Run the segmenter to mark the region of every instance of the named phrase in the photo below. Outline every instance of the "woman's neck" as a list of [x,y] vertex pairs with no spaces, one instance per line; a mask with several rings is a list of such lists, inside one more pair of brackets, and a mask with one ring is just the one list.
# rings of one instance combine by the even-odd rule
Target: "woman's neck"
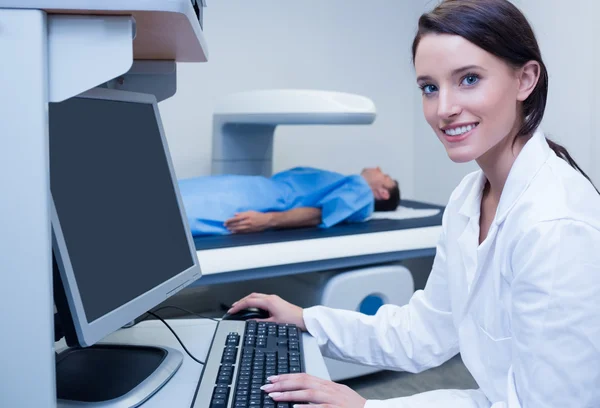
[[505,184],[511,169],[517,157],[530,137],[516,137],[516,129],[508,136],[478,159],[477,162],[486,177],[488,186],[484,190],[485,196],[497,205],[499,202]]

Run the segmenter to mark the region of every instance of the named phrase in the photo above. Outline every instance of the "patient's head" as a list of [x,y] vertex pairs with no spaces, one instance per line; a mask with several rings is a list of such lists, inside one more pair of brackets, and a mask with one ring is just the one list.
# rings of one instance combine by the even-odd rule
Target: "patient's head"
[[379,167],[374,168],[364,168],[360,175],[367,181],[373,193],[375,201],[375,211],[394,211],[400,203],[400,189],[397,181],[393,179],[387,174],[383,173]]

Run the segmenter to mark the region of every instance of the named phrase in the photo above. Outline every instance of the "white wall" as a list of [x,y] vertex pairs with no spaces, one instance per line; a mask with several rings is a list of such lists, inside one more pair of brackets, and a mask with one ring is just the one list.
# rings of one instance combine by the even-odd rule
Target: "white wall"
[[[313,88],[357,93],[373,98],[378,110],[378,118],[372,126],[344,126],[280,127],[275,142],[274,171],[298,165],[310,165],[347,173],[355,172],[366,166],[378,165],[399,179],[404,196],[445,205],[451,192],[465,174],[477,168],[476,163],[456,164],[449,160],[443,148],[423,118],[420,93],[416,87],[410,57],[410,47],[419,14],[434,6],[438,1],[427,0],[362,2],[342,0],[306,0],[302,2],[222,0],[209,3],[205,16],[205,33],[209,46],[209,62],[205,64],[178,64],[178,92],[173,98],[161,103],[161,110],[178,178],[210,174],[212,111],[215,99],[232,92],[266,88]],[[525,13],[533,25],[550,73],[550,93],[543,128],[558,142],[566,146],[583,169],[600,185],[600,143],[596,136],[600,121],[600,80],[596,80],[600,67],[600,24],[595,23],[600,13],[600,4],[595,0],[513,0]]]
[[204,64],[178,64],[178,92],[174,97],[161,103],[160,108],[178,178],[210,174],[212,110],[215,99],[229,93],[252,89],[275,88],[312,88],[357,93],[373,98],[378,111],[378,117],[372,126],[300,127],[280,127],[275,137],[274,171],[298,165],[315,166],[347,173],[357,172],[364,166],[378,165],[399,179],[404,195],[413,196],[413,170],[414,112],[417,107],[413,102],[415,83],[410,57],[410,43],[415,32],[417,19],[425,0],[412,0],[408,3],[389,0],[365,3],[357,0],[307,0],[300,2],[273,0],[250,1],[244,0],[210,1],[205,13],[205,34],[209,48],[209,62]]
[[552,139],[565,146],[582,169],[598,183],[600,179],[593,173],[596,154],[593,150],[597,131],[593,123],[597,111],[594,107],[600,65],[595,64],[594,38],[598,32],[597,26],[600,21],[594,11],[598,0],[574,0],[567,2],[560,0],[521,0],[521,7],[531,21],[537,36],[550,77],[548,102],[546,112],[542,126]]
[[[596,184],[600,186],[600,143],[597,139],[600,109],[600,82],[598,75],[600,71],[600,7],[597,0],[513,0],[531,22],[541,47],[543,57],[549,71],[550,79],[548,103],[542,126],[552,139],[565,146],[577,162]],[[442,204],[447,202],[449,195],[465,174],[477,168],[475,163],[457,164],[451,162],[424,119],[421,110],[415,113],[415,142],[414,149],[415,171],[415,198]],[[415,95],[415,105],[420,104],[420,95]]]

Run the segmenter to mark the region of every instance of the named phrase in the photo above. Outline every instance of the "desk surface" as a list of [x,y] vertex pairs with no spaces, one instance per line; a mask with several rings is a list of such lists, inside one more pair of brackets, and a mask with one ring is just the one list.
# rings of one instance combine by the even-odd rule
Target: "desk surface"
[[[143,345],[158,345],[167,346],[181,351],[184,356],[182,365],[171,379],[150,399],[141,406],[145,408],[162,408],[166,407],[179,408],[190,408],[201,373],[202,366],[191,359],[185,352],[170,331],[166,328],[161,321],[144,321],[131,328],[119,330],[104,339],[101,343],[113,343]],[[205,361],[217,323],[206,319],[177,319],[167,321],[178,335],[191,353],[201,361]],[[306,368],[308,373],[324,379],[330,378],[324,361],[315,339],[304,332],[303,337]],[[64,347],[64,342],[60,342],[59,349]]]

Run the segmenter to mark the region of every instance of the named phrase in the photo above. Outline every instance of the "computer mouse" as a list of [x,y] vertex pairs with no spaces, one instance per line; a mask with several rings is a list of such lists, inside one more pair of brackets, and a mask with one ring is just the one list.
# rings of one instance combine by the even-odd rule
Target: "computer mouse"
[[227,313],[223,315],[222,320],[236,320],[243,321],[251,319],[266,319],[270,317],[270,315],[268,311],[262,309],[254,308],[250,307],[250,308],[243,309],[235,313],[231,314]]

